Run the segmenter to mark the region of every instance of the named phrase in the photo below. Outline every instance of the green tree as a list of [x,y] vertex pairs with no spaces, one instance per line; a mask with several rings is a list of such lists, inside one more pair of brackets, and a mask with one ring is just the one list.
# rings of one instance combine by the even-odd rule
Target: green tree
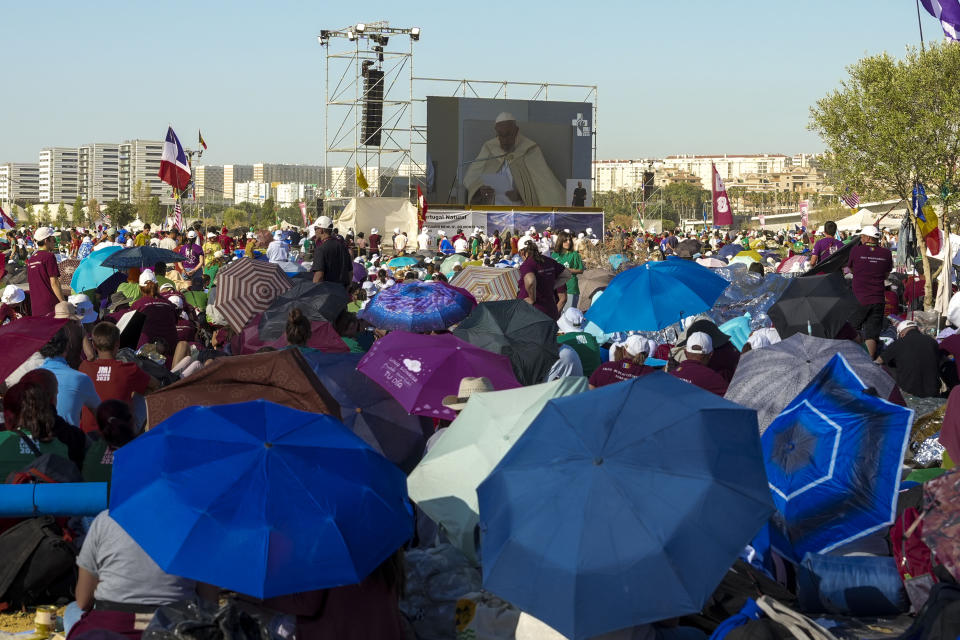
[[147,203],[145,211],[141,216],[144,221],[154,225],[162,224],[164,221],[164,213],[158,196],[152,196]]
[[107,203],[104,212],[109,216],[111,227],[118,228],[127,225],[133,220],[136,213],[136,206],[132,203],[120,202],[117,200],[112,200]]
[[248,227],[251,221],[251,217],[250,213],[240,208],[231,207],[223,211],[223,224],[230,229],[237,227]]
[[267,198],[263,203],[261,209],[260,220],[261,226],[266,227],[277,224],[275,201],[271,198]]
[[87,218],[89,227],[95,227],[99,221],[100,207],[98,202],[95,198],[91,198],[87,204]]
[[78,196],[73,203],[71,215],[72,224],[75,226],[83,226],[85,221],[84,219],[83,204],[82,199]]
[[150,183],[137,180],[133,189],[132,200],[135,207],[136,215],[145,222],[155,223],[149,219],[151,208],[152,192]]
[[[960,93],[956,89],[956,79],[960,73],[960,50],[948,43],[932,44],[924,51],[910,49],[902,60],[883,54],[864,58],[848,68],[848,77],[839,88],[820,100],[811,109],[810,129],[820,134],[828,151],[821,164],[840,194],[849,188],[863,195],[879,190],[905,199],[910,198],[915,180],[929,186],[928,193],[941,192],[947,229],[952,219],[951,207],[959,196],[957,178],[960,165]],[[920,238],[921,253],[926,285],[924,304],[929,310],[933,301],[932,279],[924,242]]]
[[36,224],[36,219],[35,212],[33,204],[28,204],[25,210],[25,214],[28,225],[32,226]]
[[44,203],[38,215],[38,222],[45,223],[50,220],[50,209],[48,203]]
[[61,228],[67,227],[69,223],[69,219],[66,207],[64,203],[60,202],[58,206],[56,219],[57,225]]

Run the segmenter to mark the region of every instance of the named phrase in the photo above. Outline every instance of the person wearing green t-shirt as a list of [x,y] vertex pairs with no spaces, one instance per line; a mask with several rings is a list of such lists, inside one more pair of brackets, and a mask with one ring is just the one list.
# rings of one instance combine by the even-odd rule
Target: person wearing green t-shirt
[[557,343],[561,345],[567,345],[575,350],[580,359],[584,375],[588,378],[601,364],[600,348],[596,339],[593,335],[583,332],[582,328],[586,322],[583,313],[575,306],[566,310],[557,322],[558,328]]
[[550,256],[555,260],[566,267],[573,275],[567,282],[565,291],[558,291],[559,296],[558,307],[561,311],[569,307],[577,307],[579,300],[580,291],[577,275],[584,273],[584,265],[579,252],[575,251],[573,237],[569,232],[561,231],[558,235],[554,253]]

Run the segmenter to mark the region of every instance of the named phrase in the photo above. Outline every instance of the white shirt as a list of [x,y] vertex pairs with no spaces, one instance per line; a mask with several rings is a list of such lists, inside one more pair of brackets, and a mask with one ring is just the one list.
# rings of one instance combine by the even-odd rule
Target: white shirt
[[456,253],[464,253],[468,251],[469,245],[468,241],[463,238],[458,238],[454,243],[454,249]]
[[114,246],[122,246],[120,243],[107,240],[97,244],[93,247],[93,251],[97,251],[104,248]]
[[408,242],[408,238],[401,233],[396,236],[394,240],[394,246],[397,251],[401,251],[405,250]]
[[281,240],[273,240],[268,246],[266,253],[267,257],[270,262],[284,262],[288,261],[289,255],[289,246]]
[[167,250],[175,251],[177,247],[176,241],[169,237],[165,237],[159,241],[159,247]]
[[421,233],[417,238],[419,250],[422,251],[428,251],[430,248],[430,236],[426,233]]

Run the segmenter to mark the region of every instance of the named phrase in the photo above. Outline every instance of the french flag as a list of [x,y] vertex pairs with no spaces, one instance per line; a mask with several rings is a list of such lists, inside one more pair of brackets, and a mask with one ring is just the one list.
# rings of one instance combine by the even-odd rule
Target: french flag
[[15,221],[0,207],[0,230],[14,229],[16,225]]
[[158,174],[161,180],[179,191],[184,191],[190,182],[191,172],[186,155],[172,127],[168,127],[161,158],[160,167]]

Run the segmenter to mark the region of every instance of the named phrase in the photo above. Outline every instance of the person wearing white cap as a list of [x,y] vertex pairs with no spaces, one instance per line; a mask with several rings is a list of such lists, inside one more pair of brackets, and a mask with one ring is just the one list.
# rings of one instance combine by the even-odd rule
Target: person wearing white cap
[[190,229],[187,233],[185,242],[176,251],[185,258],[180,264],[179,268],[187,279],[192,278],[193,275],[201,271],[204,265],[204,253],[202,249],[196,242],[197,234],[194,229]]
[[441,254],[446,255],[451,255],[457,252],[453,243],[446,237],[446,233],[442,230],[440,230],[439,233],[440,240],[438,249]]
[[216,251],[220,250],[221,246],[219,242],[216,234],[212,232],[208,232],[206,235],[206,239],[202,246],[204,254],[205,268],[209,267],[212,262],[213,262]]
[[30,293],[31,315],[35,317],[49,316],[57,303],[66,301],[59,282],[60,272],[56,258],[53,253],[55,246],[54,230],[49,227],[39,227],[34,234],[34,239],[37,245],[37,249],[26,262],[27,276],[27,281]]
[[557,322],[558,328],[557,342],[562,345],[567,345],[574,349],[580,358],[583,370],[583,375],[589,377],[601,364],[600,350],[596,339],[593,335],[583,331],[583,327],[586,323],[583,313],[577,307],[571,307],[566,310]]
[[941,386],[939,371],[941,353],[940,346],[934,338],[920,331],[917,323],[912,320],[903,320],[896,327],[898,337],[891,345],[885,348],[877,359],[886,368],[902,391],[918,397],[935,397],[939,395]]
[[516,118],[511,113],[503,112],[495,118],[494,127],[496,137],[487,141],[482,145],[476,158],[469,165],[462,184],[467,188],[467,201],[474,204],[519,205],[531,206],[561,205],[566,202],[565,190],[548,165],[540,148],[536,143],[521,134]]
[[178,311],[167,299],[159,295],[157,280],[154,271],[150,269],[146,269],[141,272],[138,282],[141,296],[131,305],[131,309],[144,314],[145,318],[138,347],[161,338],[166,345],[166,349],[163,353],[166,357],[166,366],[169,371],[173,364],[173,353],[178,341],[176,328],[178,316]]
[[682,379],[716,395],[723,396],[726,392],[728,385],[727,381],[718,373],[706,366],[713,352],[713,341],[706,332],[695,332],[687,336],[684,351],[685,359],[670,373],[676,377]]
[[637,335],[631,335],[624,341],[615,343],[613,349],[614,355],[611,361],[601,364],[589,378],[589,385],[592,389],[620,382],[652,373],[656,369],[645,364],[651,354],[651,346],[652,342]]
[[424,226],[421,232],[417,237],[417,249],[419,252],[424,254],[431,253],[429,228]]
[[87,295],[83,294],[78,294],[69,296],[68,301],[75,306],[77,313],[80,317],[81,324],[88,324],[94,322],[98,319],[98,315],[91,301]]
[[878,246],[879,229],[869,224],[861,230],[860,244],[850,251],[848,266],[853,275],[852,290],[860,306],[849,319],[850,325],[862,332],[869,353],[872,359],[877,356],[879,336],[883,328],[885,297],[885,281],[893,267],[892,253],[888,249]]
[[289,260],[289,244],[283,241],[282,234],[279,229],[273,234],[273,239],[269,244],[267,248],[266,253],[268,260],[273,263],[286,262]]
[[27,314],[23,304],[26,296],[22,289],[12,284],[8,284],[4,289],[0,298],[0,325],[19,319]]
[[314,248],[311,269],[313,273],[313,282],[331,282],[340,284],[346,289],[353,280],[353,266],[352,259],[344,241],[334,236],[333,221],[329,216],[321,216],[316,222],[317,234],[317,243]]
[[396,233],[393,240],[394,244],[394,248],[397,256],[401,256],[405,255],[408,243],[408,239],[406,232],[402,232],[398,229],[395,229]]

